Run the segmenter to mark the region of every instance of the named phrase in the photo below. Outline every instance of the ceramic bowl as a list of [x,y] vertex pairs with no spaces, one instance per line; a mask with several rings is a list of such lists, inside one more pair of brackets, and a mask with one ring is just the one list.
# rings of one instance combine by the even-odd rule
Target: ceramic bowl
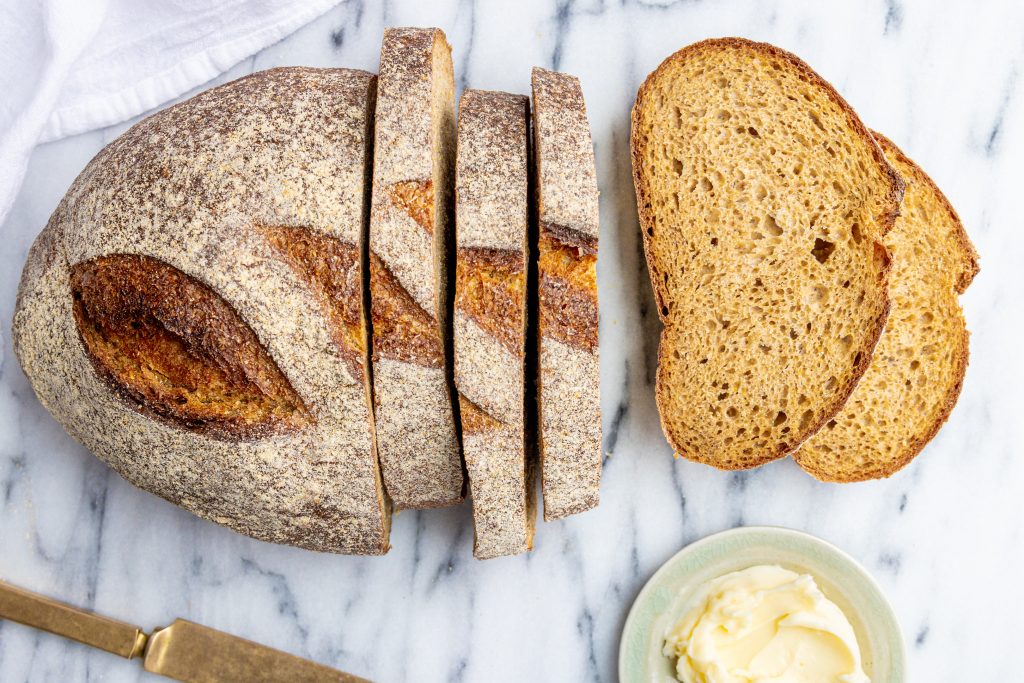
[[674,683],[674,661],[662,654],[664,633],[686,612],[686,597],[707,581],[727,573],[762,564],[778,565],[796,572],[811,574],[825,595],[845,613],[854,629],[861,652],[864,670],[873,683],[905,683],[905,652],[903,638],[894,613],[876,582],[855,560],[831,544],[803,532],[777,527],[740,527],[703,538],[684,548],[661,567],[639,593],[626,620],[619,651],[619,678],[622,683]]

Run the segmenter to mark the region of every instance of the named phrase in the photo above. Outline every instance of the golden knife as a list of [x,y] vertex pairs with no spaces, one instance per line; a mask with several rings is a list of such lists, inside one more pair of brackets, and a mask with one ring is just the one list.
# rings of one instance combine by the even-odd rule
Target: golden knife
[[188,683],[267,683],[283,681],[309,683],[370,683],[364,679],[241,638],[181,619],[168,626],[148,634],[136,626],[84,611],[40,595],[0,582],[0,617],[71,639],[129,659],[142,657],[144,670]]

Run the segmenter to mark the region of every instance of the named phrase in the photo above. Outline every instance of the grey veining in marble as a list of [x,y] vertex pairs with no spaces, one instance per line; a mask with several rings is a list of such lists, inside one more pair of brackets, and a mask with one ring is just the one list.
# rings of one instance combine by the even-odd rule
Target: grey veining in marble
[[[395,521],[392,553],[376,559],[321,555],[259,543],[203,521],[127,484],[65,435],[34,398],[10,348],[10,323],[17,283],[27,248],[80,168],[126,124],[42,146],[35,151],[24,187],[0,234],[0,578],[150,627],[185,617],[382,681],[614,681],[620,630],[631,602],[647,577],[682,545],[707,534],[740,524],[777,524],[809,531],[845,548],[874,574],[892,601],[904,629],[913,681],[1019,681],[1020,609],[1024,607],[1024,372],[1020,339],[1024,332],[1024,224],[1018,202],[1024,181],[1024,7],[1017,3],[877,0],[858,2],[592,0],[506,3],[465,0],[374,3],[349,0],[318,21],[230,70],[217,83],[278,64],[341,65],[376,70],[381,31],[385,25],[438,25],[450,36],[460,85],[527,93],[532,65],[566,70],[581,77],[593,128],[601,189],[602,239],[600,261],[602,396],[607,457],[602,507],[573,520],[539,525],[536,549],[529,557],[474,562],[469,508],[403,513]],[[658,326],[641,253],[628,156],[629,112],[639,82],[670,52],[697,39],[735,34],[772,42],[798,53],[837,87],[868,123],[894,139],[933,176],[957,207],[982,257],[982,272],[962,300],[972,334],[972,362],[960,402],[946,427],[915,463],[888,481],[842,486],[818,484],[787,459],[746,473],[725,473],[673,458],[658,425],[652,388]],[[125,661],[0,621],[0,682],[157,680]]]

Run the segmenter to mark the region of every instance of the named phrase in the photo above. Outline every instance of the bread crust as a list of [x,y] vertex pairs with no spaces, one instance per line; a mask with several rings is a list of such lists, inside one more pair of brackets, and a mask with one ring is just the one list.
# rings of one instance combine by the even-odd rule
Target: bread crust
[[459,391],[463,445],[474,512],[474,554],[479,560],[521,553],[532,549],[535,519],[534,459],[528,435],[526,376],[528,318],[527,265],[531,260],[529,237],[528,97],[468,89],[460,101],[456,176],[457,265],[454,319],[456,384]]
[[[348,244],[358,244],[365,222],[364,185],[368,146],[367,133],[375,76],[352,70],[289,68],[257,73],[203,93],[141,121],[101,151],[75,181],[32,248],[22,276],[13,326],[16,353],[39,399],[67,431],[130,482],[206,518],[258,539],[322,551],[380,555],[388,550],[389,511],[384,499],[373,445],[364,374],[355,373],[340,351],[313,285],[282,259],[259,226],[302,227]],[[206,288],[240,319],[309,410],[311,423],[291,432],[214,438],[178,421],[155,420],[123,396],[109,378],[97,374],[79,336],[72,309],[71,268],[111,254],[150,259]],[[216,322],[216,317],[179,337],[199,353],[204,336],[243,334]],[[144,285],[131,290],[147,297]],[[173,301],[159,304],[173,313]]]
[[797,56],[773,45],[736,37],[726,37],[701,41],[682,48],[665,59],[645,80],[639,89],[631,114],[631,158],[644,251],[660,320],[666,324],[666,293],[655,267],[648,227],[655,223],[649,187],[642,169],[641,147],[635,134],[641,113],[657,79],[677,62],[681,62],[705,51],[724,49],[744,50],[781,59],[787,62],[838,105],[846,116],[848,125],[866,144],[879,168],[890,182],[885,204],[889,209],[876,217],[882,230],[875,240],[875,252],[885,263],[879,271],[878,286],[884,299],[880,314],[872,321],[869,338],[859,363],[855,364],[851,377],[839,394],[834,406],[830,406],[815,423],[811,424],[803,438],[751,457],[740,466],[729,466],[696,452],[688,451],[674,439],[660,405],[665,392],[661,370],[666,362],[667,349],[663,330],[659,347],[656,395],[659,399],[659,417],[663,431],[677,455],[722,469],[748,469],[757,467],[795,452],[804,441],[819,430],[841,410],[870,364],[871,355],[881,336],[891,308],[887,293],[891,260],[881,238],[894,226],[905,187],[903,180],[886,159],[878,144],[851,107],[833,87]]
[[599,207],[594,152],[582,89],[577,77],[534,67],[532,74],[534,157],[538,230],[539,370],[538,376],[539,440],[545,520],[559,519],[598,506],[602,460],[596,267],[599,233]]
[[[813,459],[801,457],[801,450],[794,453],[794,459],[803,469],[820,481],[840,483],[851,483],[889,477],[904,468],[919,455],[947,421],[960,396],[969,362],[969,332],[964,324],[961,334],[960,351],[953,360],[955,380],[949,387],[934,420],[924,432],[895,457],[874,467],[847,473],[828,470],[817,467]],[[942,206],[953,226],[953,237],[959,248],[960,269],[956,277],[954,288],[955,294],[963,294],[980,270],[978,254],[960,218],[948,199],[927,173],[904,153],[891,139],[876,131],[872,132],[886,156],[894,160],[897,168],[909,169],[908,183],[920,183]],[[807,445],[813,444],[813,438]]]
[[370,237],[370,290],[372,310],[375,419],[385,486],[397,509],[442,507],[460,502],[464,494],[463,468],[457,434],[452,379],[447,267],[450,258],[451,168],[454,145],[454,85],[450,47],[440,29],[386,28],[382,44],[376,116]]

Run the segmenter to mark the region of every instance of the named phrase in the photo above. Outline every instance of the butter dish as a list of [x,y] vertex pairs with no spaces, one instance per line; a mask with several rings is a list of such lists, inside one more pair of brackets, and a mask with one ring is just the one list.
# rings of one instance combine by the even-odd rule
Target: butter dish
[[625,623],[619,650],[619,678],[622,683],[674,683],[674,661],[662,653],[665,632],[682,616],[694,592],[707,582],[728,573],[759,565],[775,565],[813,577],[825,596],[841,609],[854,629],[865,672],[872,682],[901,683],[905,680],[905,652],[903,638],[895,615],[877,583],[855,560],[831,544],[802,532],[778,527],[741,527],[709,536],[690,544],[675,555],[654,574],[637,596]]

